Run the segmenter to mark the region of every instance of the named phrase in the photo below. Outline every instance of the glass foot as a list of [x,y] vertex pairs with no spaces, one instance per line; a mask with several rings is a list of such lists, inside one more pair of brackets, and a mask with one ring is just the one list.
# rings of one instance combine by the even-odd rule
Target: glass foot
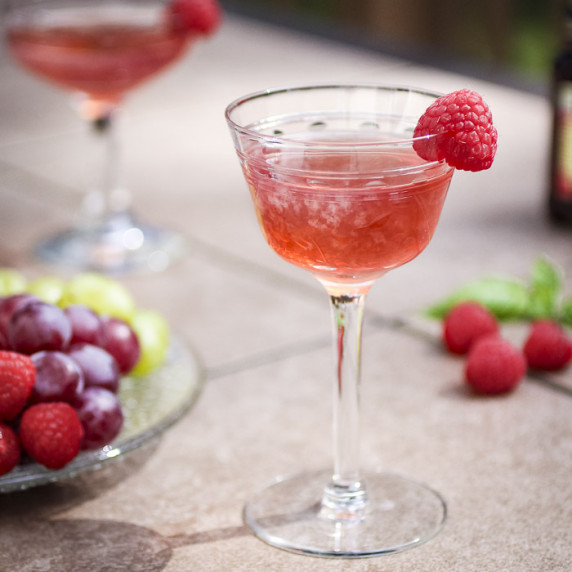
[[40,243],[35,252],[39,259],[50,264],[83,271],[94,271],[113,274],[161,272],[182,256],[185,250],[184,239],[177,233],[137,223],[124,224],[113,224],[107,223],[97,227],[65,231]]
[[398,552],[420,545],[434,537],[442,528],[446,519],[446,505],[441,496],[424,485],[393,474],[375,473],[366,474],[363,479],[368,498],[365,509],[359,518],[341,519],[330,519],[321,511],[323,490],[331,478],[331,473],[324,471],[281,478],[255,496],[244,508],[244,519],[258,537],[269,544],[290,551],[313,556],[350,558],[367,557]]

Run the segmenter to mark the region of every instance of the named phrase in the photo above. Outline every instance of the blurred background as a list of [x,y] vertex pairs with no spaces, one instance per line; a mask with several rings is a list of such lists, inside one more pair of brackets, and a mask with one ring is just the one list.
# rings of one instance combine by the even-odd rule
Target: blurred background
[[563,23],[563,0],[282,0],[222,0],[222,5],[228,11],[336,39],[453,71],[457,70],[516,87],[542,93],[547,91],[553,59],[562,41]]

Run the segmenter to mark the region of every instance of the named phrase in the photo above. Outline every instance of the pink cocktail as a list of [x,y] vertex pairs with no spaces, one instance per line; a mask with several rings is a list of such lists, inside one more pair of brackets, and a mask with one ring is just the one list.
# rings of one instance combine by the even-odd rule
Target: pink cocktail
[[[386,272],[415,258],[429,243],[438,222],[453,170],[438,163],[425,168],[421,177],[415,171],[420,159],[412,149],[383,147],[383,139],[379,139],[380,149],[368,146],[372,138],[355,137],[351,139],[332,136],[301,139],[306,145],[324,146],[324,150],[313,151],[271,149],[247,151],[244,157],[245,175],[252,191],[255,208],[266,239],[275,252],[289,262],[310,271],[322,279],[332,283],[370,283]],[[385,169],[406,171],[378,176]]]
[[178,59],[184,52],[192,37],[173,27],[163,7],[144,5],[138,8],[129,8],[125,5],[118,4],[106,9],[100,6],[64,7],[52,10],[49,17],[14,22],[7,32],[7,40],[14,56],[22,65],[37,75],[44,78],[65,89],[83,94],[95,101],[117,103],[129,91],[156,74]]
[[414,152],[412,134],[419,118],[437,95],[417,90],[368,85],[331,85],[260,92],[235,101],[227,108],[226,116],[262,232],[271,248],[287,261],[312,273],[327,290],[331,306],[336,358],[334,385],[334,470],[298,474],[278,479],[276,483],[255,494],[245,507],[245,520],[259,537],[270,544],[299,553],[335,557],[364,557],[399,551],[416,546],[432,538],[444,524],[447,509],[441,496],[424,485],[393,474],[361,472],[359,460],[359,394],[362,321],[365,297],[375,280],[390,270],[415,259],[430,242],[438,222],[454,169],[444,161],[425,161]]

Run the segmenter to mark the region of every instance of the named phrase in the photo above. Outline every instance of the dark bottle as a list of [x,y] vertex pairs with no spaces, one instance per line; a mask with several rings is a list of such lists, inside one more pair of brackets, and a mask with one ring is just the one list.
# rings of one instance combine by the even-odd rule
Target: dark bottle
[[572,225],[572,0],[566,0],[564,8],[564,39],[561,51],[557,56],[554,63],[553,78],[553,133],[550,178],[549,209],[551,218],[556,221]]

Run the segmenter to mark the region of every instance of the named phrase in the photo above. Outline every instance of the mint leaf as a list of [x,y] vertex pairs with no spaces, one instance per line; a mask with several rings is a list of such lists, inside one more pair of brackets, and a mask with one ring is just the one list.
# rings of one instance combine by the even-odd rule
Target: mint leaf
[[430,307],[425,313],[430,318],[443,319],[454,306],[464,301],[475,301],[486,307],[500,320],[520,319],[526,316],[529,305],[529,289],[522,281],[506,277],[487,277],[469,283],[461,287],[445,299]]
[[565,325],[572,327],[572,296],[567,298],[563,302],[561,310],[561,314],[560,318],[562,323]]
[[545,318],[554,319],[558,317],[558,309],[560,301],[562,285],[562,273],[560,269],[545,258],[541,258],[536,260],[532,270],[530,293],[529,300],[526,312],[529,319],[541,319]]

